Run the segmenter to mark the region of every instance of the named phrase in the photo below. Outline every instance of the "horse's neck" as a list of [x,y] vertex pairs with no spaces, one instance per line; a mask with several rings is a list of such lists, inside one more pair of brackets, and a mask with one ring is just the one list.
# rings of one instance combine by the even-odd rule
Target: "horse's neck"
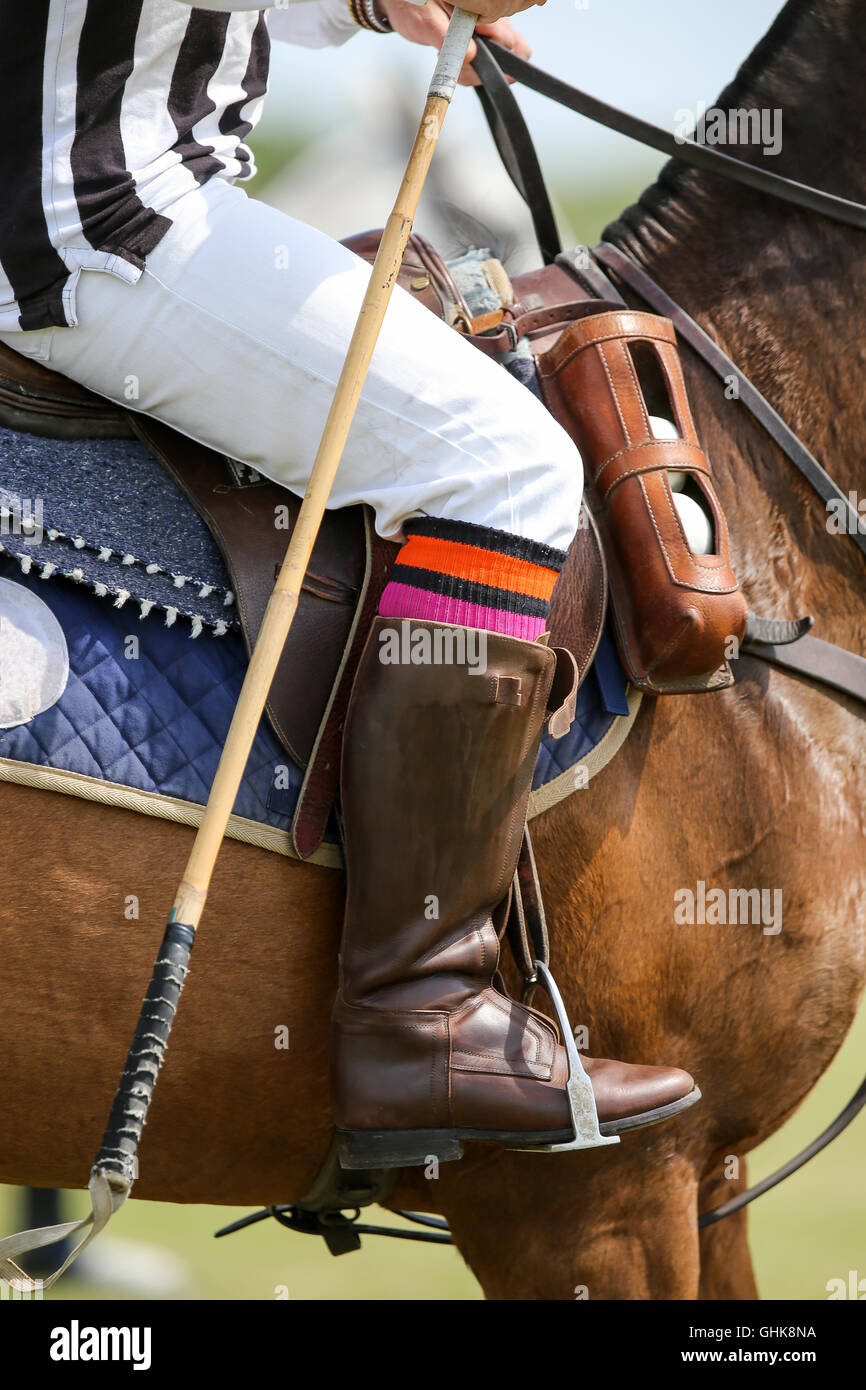
[[[672,165],[607,234],[642,262],[663,287],[704,325],[810,448],[842,489],[866,499],[866,354],[861,333],[866,311],[866,234],[741,189],[721,179]],[[866,642],[866,583],[862,558],[848,539],[828,533],[823,502],[802,492],[791,465],[782,463],[758,426],[746,426],[735,407],[702,377],[692,392],[697,422],[714,464],[722,469],[721,488],[730,516],[747,590],[754,603],[820,604],[822,621],[830,604],[835,617],[822,633],[849,645]],[[866,201],[866,172],[861,155],[866,144],[866,34],[857,15],[861,0],[792,0],[716,105],[722,110],[750,107],[781,112],[782,145],[778,158],[766,162],[776,172],[858,201]],[[761,150],[742,145],[730,153],[760,163]]]

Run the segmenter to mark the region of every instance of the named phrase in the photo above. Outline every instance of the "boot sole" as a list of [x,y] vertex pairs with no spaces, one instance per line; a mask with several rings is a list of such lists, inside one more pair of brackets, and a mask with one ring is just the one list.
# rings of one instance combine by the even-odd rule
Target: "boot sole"
[[[463,1156],[463,1142],[495,1143],[518,1148],[527,1145],[552,1145],[568,1143],[573,1137],[572,1130],[540,1132],[458,1129],[433,1129],[397,1131],[336,1131],[340,1164],[345,1169],[365,1169],[425,1166],[434,1161],[442,1162],[458,1160]],[[700,1090],[695,1086],[685,1097],[650,1111],[598,1125],[601,1135],[606,1137],[661,1123],[689,1108],[702,1098]]]

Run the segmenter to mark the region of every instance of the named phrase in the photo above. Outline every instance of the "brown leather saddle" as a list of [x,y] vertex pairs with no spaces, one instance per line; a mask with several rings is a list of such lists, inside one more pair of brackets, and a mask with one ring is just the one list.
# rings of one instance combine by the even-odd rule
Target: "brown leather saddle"
[[[327,511],[307,572],[296,617],[267,702],[267,715],[284,748],[305,773],[291,832],[299,856],[308,857],[320,845],[338,789],[342,730],[354,672],[399,546],[377,537],[370,509],[361,506]],[[235,595],[245,643],[251,651],[301,504],[292,493],[147,416],[131,413],[0,344],[0,425],[51,438],[113,438],[137,435],[160,461],[204,519],[222,553]],[[552,343],[568,321],[600,307],[575,278],[557,264],[514,281],[515,300],[501,313],[474,319],[446,264],[424,239],[412,236],[399,278],[401,285],[486,352],[497,352],[526,335],[543,347]],[[552,642],[574,653],[581,680],[592,663],[605,619],[608,592],[606,568],[594,520],[586,507],[555,593],[551,614]],[[370,261],[376,254],[378,231],[349,239],[350,247]]]

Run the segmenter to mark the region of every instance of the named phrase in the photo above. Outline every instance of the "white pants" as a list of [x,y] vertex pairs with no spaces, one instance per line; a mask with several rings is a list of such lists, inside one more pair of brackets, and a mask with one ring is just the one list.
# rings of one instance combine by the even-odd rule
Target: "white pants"
[[[76,289],[78,326],[0,335],[2,341],[121,404],[152,415],[201,442],[253,466],[300,495],[304,491],[369,274],[369,266],[332,239],[215,178],[168,209],[175,223],[152,255],[140,280],[131,285],[108,273],[84,271]],[[365,501],[373,507],[380,535],[398,539],[403,521],[418,513],[488,525],[567,550],[577,526],[582,486],[581,460],[573,443],[536,398],[502,368],[469,345],[399,287],[393,294],[329,503],[334,508]]]

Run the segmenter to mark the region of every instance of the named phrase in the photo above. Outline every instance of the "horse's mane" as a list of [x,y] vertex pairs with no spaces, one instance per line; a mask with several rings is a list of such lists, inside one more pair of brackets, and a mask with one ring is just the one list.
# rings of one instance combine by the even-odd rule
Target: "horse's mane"
[[[722,91],[714,104],[723,109],[737,108],[745,104],[765,77],[780,53],[788,44],[803,20],[815,16],[816,0],[788,0],[767,31],[740,66],[734,78]],[[646,216],[659,217],[668,202],[680,192],[683,181],[692,169],[681,160],[671,159],[661,169],[655,181],[640,196],[637,202],[624,210],[620,217],[606,227],[602,237],[607,241],[617,241],[637,230]]]

